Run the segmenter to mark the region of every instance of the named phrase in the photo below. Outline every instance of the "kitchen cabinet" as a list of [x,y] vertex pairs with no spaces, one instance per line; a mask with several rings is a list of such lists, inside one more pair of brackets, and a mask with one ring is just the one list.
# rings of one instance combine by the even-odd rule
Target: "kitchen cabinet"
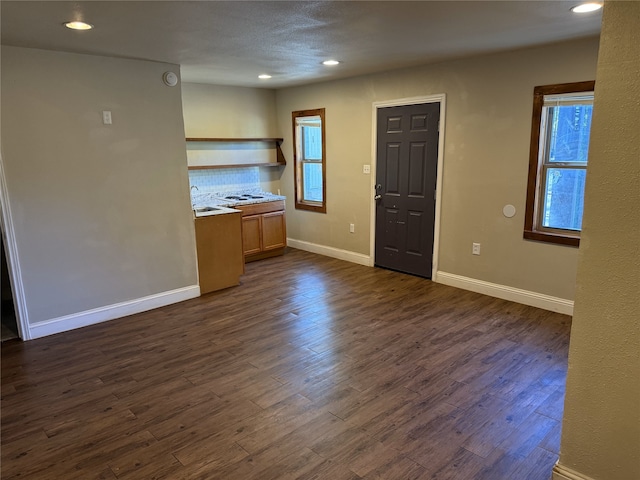
[[[282,138],[226,138],[191,137],[186,138],[187,146],[188,169],[193,170],[229,168],[264,167],[276,167],[286,165],[286,160],[281,150]],[[275,148],[275,161],[272,159]],[[247,158],[252,159],[247,162]]]
[[262,250],[261,240],[262,220],[262,215],[251,215],[242,218],[242,230],[243,252],[245,256],[260,253]]
[[285,213],[284,210],[281,211],[266,213],[261,216],[262,220],[262,247],[263,251],[266,251],[287,246],[286,245],[286,234]]
[[283,254],[286,247],[286,221],[284,200],[268,202],[234,207],[242,211],[242,236],[243,250],[246,262],[252,261]]
[[201,294],[207,293],[240,284],[240,277],[244,272],[244,263],[242,245],[242,212],[237,212],[216,215],[195,217],[195,226],[197,253],[198,275]]

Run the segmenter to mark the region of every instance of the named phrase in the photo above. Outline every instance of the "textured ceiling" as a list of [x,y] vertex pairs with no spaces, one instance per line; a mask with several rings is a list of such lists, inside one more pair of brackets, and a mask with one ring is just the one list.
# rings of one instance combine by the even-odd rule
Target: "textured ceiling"
[[[600,30],[601,12],[578,16],[568,10],[577,2],[563,0],[443,1],[88,1],[65,2],[53,1],[3,1],[1,5],[1,44],[92,54],[159,61],[180,64],[184,81],[204,83],[275,88],[370,73],[455,58],[597,35]],[[96,26],[93,30],[81,32],[68,30],[61,25],[67,20],[83,20]],[[320,63],[330,57],[344,62],[336,67],[325,67]],[[269,73],[274,77],[269,80],[258,80],[259,73]]]

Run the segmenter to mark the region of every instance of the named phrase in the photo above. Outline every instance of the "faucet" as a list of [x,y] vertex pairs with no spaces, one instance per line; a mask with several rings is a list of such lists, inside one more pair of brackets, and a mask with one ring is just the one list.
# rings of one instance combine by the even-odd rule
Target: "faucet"
[[[197,186],[194,185],[190,187],[190,191],[192,194],[194,187],[197,190],[199,190]],[[192,198],[192,209],[196,208],[195,207],[195,204]]]

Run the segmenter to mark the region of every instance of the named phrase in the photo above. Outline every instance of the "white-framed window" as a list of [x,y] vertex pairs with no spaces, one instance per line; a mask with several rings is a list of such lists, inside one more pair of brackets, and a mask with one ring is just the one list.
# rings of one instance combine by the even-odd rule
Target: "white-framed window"
[[529,173],[525,219],[524,238],[528,239],[575,246],[579,245],[584,203],[584,191],[588,161],[588,154],[594,93],[594,82],[584,82],[534,87],[534,98]]
[[321,127],[319,119],[317,121],[301,125],[302,141],[302,156],[301,160],[302,166],[302,179],[303,191],[302,200],[306,202],[322,202],[323,198],[322,151],[322,146]]

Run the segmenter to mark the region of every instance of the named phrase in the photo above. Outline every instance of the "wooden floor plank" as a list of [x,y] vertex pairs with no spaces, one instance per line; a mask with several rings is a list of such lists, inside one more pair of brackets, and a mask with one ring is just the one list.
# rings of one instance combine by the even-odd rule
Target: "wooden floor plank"
[[227,480],[358,479],[547,480],[558,453],[566,374],[570,317],[460,290],[392,271],[361,266],[289,248],[284,256],[248,264],[240,286],[155,310],[29,342],[11,341],[2,344],[1,456],[2,479],[108,479]]

